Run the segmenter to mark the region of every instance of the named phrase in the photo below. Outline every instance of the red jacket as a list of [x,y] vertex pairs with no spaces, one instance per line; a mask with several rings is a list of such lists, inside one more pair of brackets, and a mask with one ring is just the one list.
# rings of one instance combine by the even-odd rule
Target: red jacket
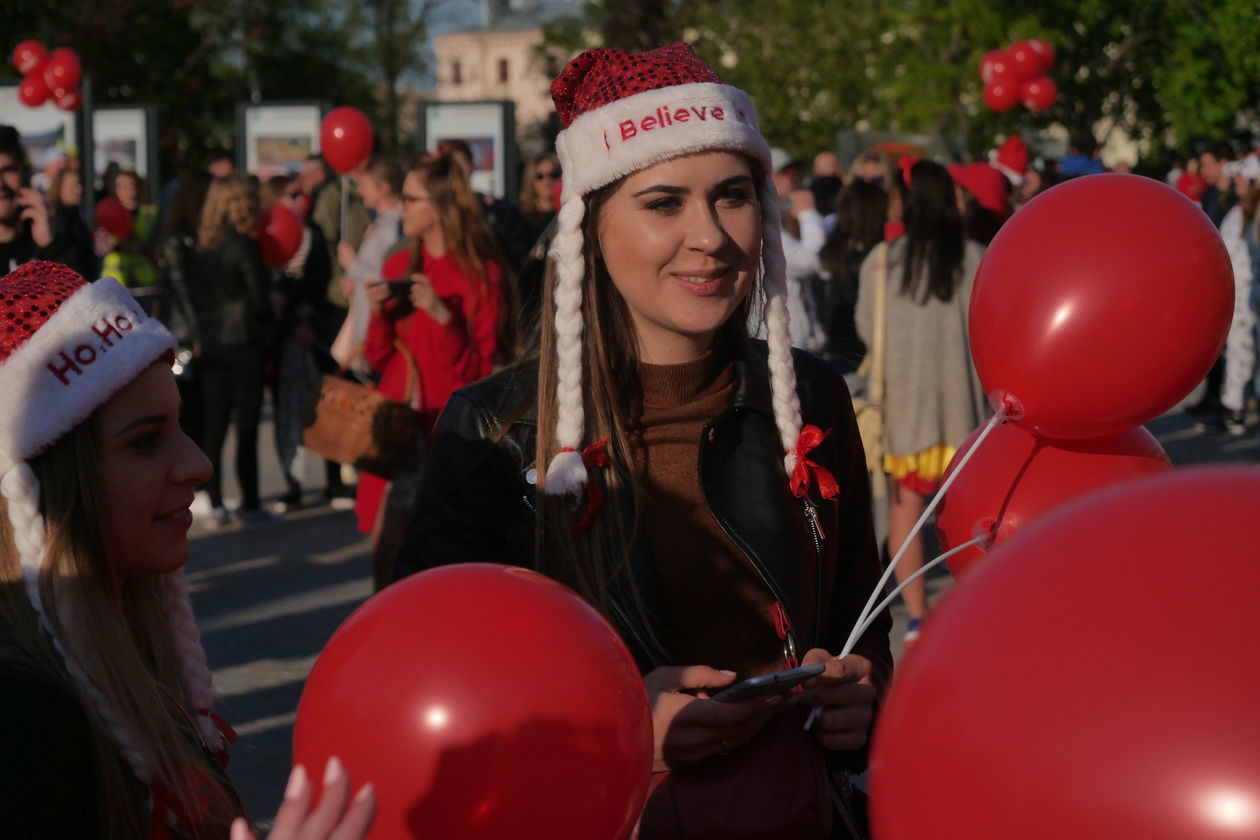
[[[463,272],[451,252],[435,258],[426,252],[423,259],[423,271],[453,315],[447,325],[439,325],[427,313],[414,310],[407,302],[391,298],[380,313],[371,315],[363,352],[370,366],[382,375],[377,389],[391,400],[406,401],[407,361],[394,344],[399,339],[411,353],[419,371],[419,409],[422,415],[421,428],[427,439],[448,399],[455,390],[491,374],[498,349],[498,325],[504,297],[503,269],[495,262],[486,263],[487,291],[479,294],[476,278]],[[356,507],[360,530],[370,532],[385,486],[384,479],[361,473]]]

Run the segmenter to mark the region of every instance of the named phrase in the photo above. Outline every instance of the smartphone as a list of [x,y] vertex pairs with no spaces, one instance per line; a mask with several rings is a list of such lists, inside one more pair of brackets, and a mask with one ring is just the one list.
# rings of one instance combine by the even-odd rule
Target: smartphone
[[386,281],[389,287],[391,296],[405,298],[409,297],[411,291],[412,283],[410,279],[392,279]]
[[795,668],[749,678],[728,687],[713,695],[710,699],[721,702],[736,702],[764,695],[785,691],[822,674],[825,670],[825,664],[820,662]]

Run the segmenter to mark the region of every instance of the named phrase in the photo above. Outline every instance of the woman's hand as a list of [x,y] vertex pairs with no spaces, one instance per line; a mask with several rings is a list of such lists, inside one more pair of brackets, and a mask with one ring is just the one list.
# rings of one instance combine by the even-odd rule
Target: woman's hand
[[796,189],[789,192],[789,198],[791,205],[791,213],[792,217],[796,217],[805,211],[817,209],[812,191],[805,189]]
[[28,187],[20,190],[16,203],[23,208],[20,214],[20,219],[31,222],[31,235],[36,246],[43,248],[51,244],[53,237],[48,209],[43,197],[37,190]]
[[426,313],[437,323],[444,326],[451,320],[452,312],[437,294],[429,279],[423,274],[416,273],[411,275],[412,285],[410,295],[410,301],[417,309]]
[[342,269],[348,269],[355,259],[356,253],[355,248],[344,240],[339,242],[337,250],[338,262]]
[[[653,772],[663,771],[674,765],[694,763],[745,745],[759,733],[766,721],[784,707],[784,696],[759,697],[737,702],[719,702],[709,699],[708,690],[727,686],[735,680],[735,673],[702,666],[686,667],[658,667],[645,676],[645,682],[652,707],[654,746]],[[696,691],[695,695],[683,691]]]
[[824,649],[811,649],[803,658],[802,665],[823,662],[826,666],[825,672],[810,682],[808,687],[801,696],[801,703],[821,710],[810,729],[820,744],[827,750],[858,750],[866,744],[874,713],[876,690],[871,680],[872,664],[867,658],[852,653],[840,660]]
[[[376,803],[372,784],[365,784],[348,804],[350,780],[339,760],[332,756],[326,765],[322,795],[318,806],[312,812],[311,805],[313,790],[304,768],[300,765],[294,766],[285,792],[284,801],[277,812],[268,840],[359,840],[365,836],[373,818]],[[230,840],[256,840],[246,821],[242,818],[233,821]]]

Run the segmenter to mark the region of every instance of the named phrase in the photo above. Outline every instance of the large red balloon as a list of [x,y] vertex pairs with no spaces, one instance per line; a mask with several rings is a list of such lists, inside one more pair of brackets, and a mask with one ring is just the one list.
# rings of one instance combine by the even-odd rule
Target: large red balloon
[[46,48],[39,41],[28,39],[17,44],[12,55],[13,64],[20,74],[26,75],[35,70],[47,60],[48,56]]
[[60,89],[65,90],[74,88],[79,82],[81,75],[81,66],[79,58],[73,50],[63,47],[53,51],[43,69],[43,77],[50,90]]
[[1133,428],[1171,408],[1200,382],[1220,354],[1232,319],[1234,294],[1231,263],[1218,232],[1198,205],[1159,181],[1133,175],[1103,174],[1069,180],[1040,194],[1006,222],[985,253],[975,279],[970,304],[970,340],[977,371],[987,392],[1004,391],[1023,406],[1022,425],[1047,438],[1094,438]]
[[295,761],[317,771],[332,754],[340,757],[353,779],[376,786],[378,805],[371,838],[461,840],[582,838],[586,840],[624,840],[630,833],[645,801],[653,753],[650,711],[645,688],[634,661],[612,627],[572,591],[532,571],[488,564],[466,564],[435,569],[403,580],[369,600],[336,631],[313,668],[299,703],[294,735]]
[[986,105],[995,112],[1000,112],[1008,110],[1018,102],[1019,89],[1018,84],[1004,79],[1000,79],[986,85],[983,90],[983,98]]
[[352,107],[344,106],[333,109],[322,119],[320,136],[321,152],[332,168],[342,174],[350,173],[366,160],[373,148],[373,135],[370,123],[362,112]]
[[46,102],[52,94],[39,71],[29,74],[18,86],[18,99],[25,105],[29,107],[40,107]]
[[97,204],[95,213],[97,225],[107,231],[110,235],[119,240],[125,240],[130,236],[133,225],[133,218],[129,211],[115,198],[111,196],[103,199]]
[[1041,75],[1043,71],[1041,54],[1027,41],[1020,41],[1012,45],[1007,52],[1010,58],[1011,66],[1014,79],[1019,82],[1027,82]]
[[897,676],[876,728],[871,765],[873,824],[879,840],[1061,840],[1065,838],[1168,840],[1260,837],[1260,670],[1255,665],[1260,559],[1260,469],[1217,466],[1140,479],[1089,496],[1058,511],[996,551],[946,598]]
[[1005,50],[991,50],[982,60],[980,66],[980,76],[982,81],[986,86],[998,81],[1009,82],[1013,80],[1013,70],[1009,56]]
[[1053,81],[1045,77],[1038,77],[1023,83],[1020,89],[1020,98],[1023,104],[1030,110],[1037,112],[1045,111],[1052,107],[1057,97],[1057,87]]
[[303,223],[293,211],[283,205],[273,204],[260,212],[258,227],[257,238],[264,262],[269,267],[275,269],[282,268],[292,259],[300,247],[303,236]]
[[[1146,429],[1141,427],[1104,438],[1054,441],[1038,438],[1010,423],[994,428],[944,496],[935,520],[942,550],[952,549],[986,533],[994,537],[990,548],[972,547],[948,559],[949,569],[957,579],[983,559],[991,548],[996,548],[1058,506],[1095,490],[1129,479],[1167,471],[1173,467],[1162,447]],[[946,471],[947,478],[972,446],[981,429],[969,436]]]

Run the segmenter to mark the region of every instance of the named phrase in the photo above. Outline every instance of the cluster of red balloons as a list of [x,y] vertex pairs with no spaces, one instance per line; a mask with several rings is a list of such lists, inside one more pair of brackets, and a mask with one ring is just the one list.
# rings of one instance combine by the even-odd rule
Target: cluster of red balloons
[[82,95],[79,85],[82,73],[81,62],[76,52],[66,47],[55,48],[50,55],[44,45],[35,40],[27,39],[18,44],[13,52],[12,61],[16,69],[25,76],[18,89],[19,100],[29,107],[38,107],[51,100],[59,108],[66,111],[76,111],[82,104]]
[[1055,54],[1052,45],[1044,39],[1035,38],[1014,43],[1005,50],[994,50],[985,55],[980,64],[979,73],[984,86],[983,97],[985,104],[994,111],[1003,112],[1021,103],[1031,111],[1040,112],[1051,108],[1057,96],[1057,86],[1046,75],[1054,60]]
[[564,836],[586,840],[624,840],[629,837],[646,799],[653,754],[651,713],[646,690],[634,660],[612,626],[577,594],[534,571],[492,564],[470,563],[433,569],[397,582],[366,602],[336,631],[316,661],[299,701],[294,732],[294,761],[317,773],[331,756],[338,756],[357,785],[371,781],[378,797],[371,837],[380,839],[439,838],[446,840],[550,840]]
[[[1233,312],[1234,286],[1230,260],[1216,229],[1196,205],[1162,182],[1131,175],[1109,174],[1071,180],[1041,194],[1007,222],[988,248],[974,280],[969,317],[971,352],[986,393],[1017,408],[1010,424],[993,429],[946,493],[938,511],[937,530],[943,548],[950,549],[987,534],[989,543],[950,558],[949,568],[959,578],[988,551],[1052,509],[1102,486],[1170,469],[1166,454],[1141,425],[1172,407],[1202,380],[1223,348]],[[951,465],[951,473],[978,435],[973,434]]]

